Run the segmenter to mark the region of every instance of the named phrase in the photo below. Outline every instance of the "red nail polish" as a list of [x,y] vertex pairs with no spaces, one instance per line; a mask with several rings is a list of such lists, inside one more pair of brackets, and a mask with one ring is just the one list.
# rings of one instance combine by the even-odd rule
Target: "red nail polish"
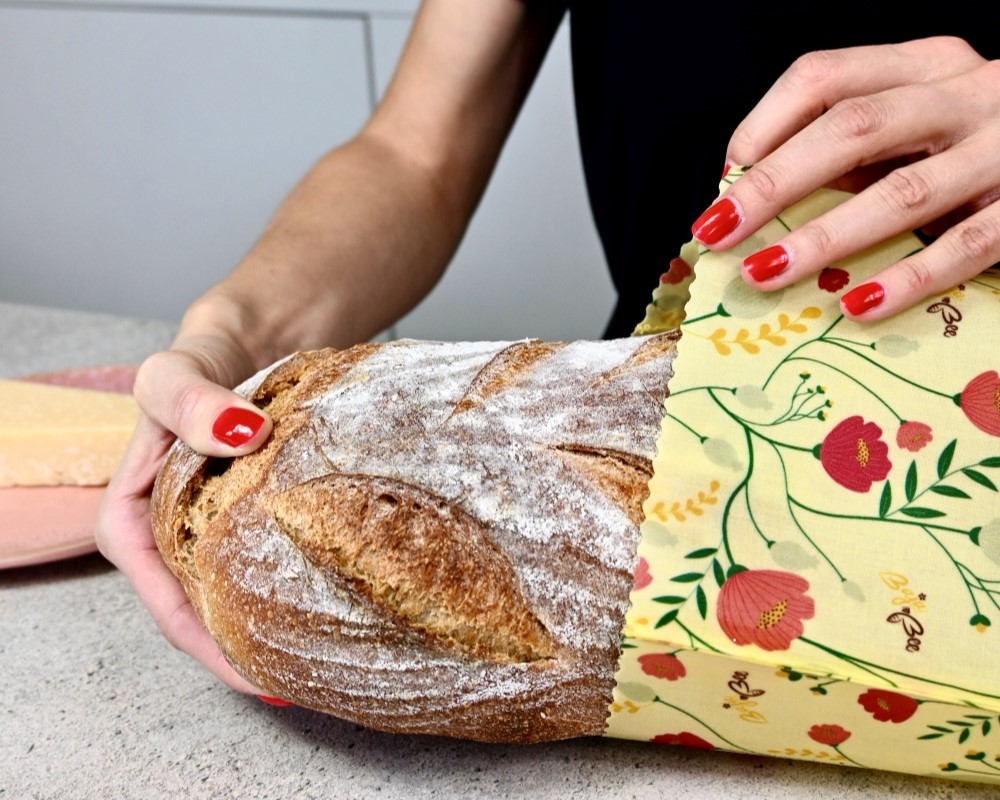
[[722,173],[721,179],[724,180],[727,176],[732,168],[733,165],[727,161],[724,166]]
[[885,300],[885,288],[877,282],[870,282],[861,285],[844,294],[840,302],[846,311],[854,316],[862,314],[878,306]]
[[279,707],[291,707],[293,704],[279,698],[262,695],[257,695],[258,699],[267,704]]
[[246,444],[254,438],[264,424],[264,419],[261,415],[241,407],[231,407],[224,410],[215,421],[212,428],[213,437],[218,441],[234,447],[238,447]]
[[754,281],[765,281],[785,272],[790,264],[790,258],[784,247],[780,245],[774,245],[751,255],[744,260],[743,267]]
[[723,198],[714,204],[698,218],[692,226],[692,234],[702,243],[708,245],[715,244],[734,230],[741,223],[741,218],[735,203],[730,198]]

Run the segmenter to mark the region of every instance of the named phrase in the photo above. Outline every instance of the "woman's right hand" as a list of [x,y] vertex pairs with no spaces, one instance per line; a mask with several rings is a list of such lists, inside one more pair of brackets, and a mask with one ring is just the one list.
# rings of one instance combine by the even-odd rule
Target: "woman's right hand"
[[205,456],[231,457],[252,452],[268,439],[272,422],[254,405],[225,387],[233,386],[254,372],[253,360],[238,342],[222,334],[186,334],[183,328],[170,349],[150,356],[140,367],[133,392],[143,412],[122,463],[104,494],[96,528],[97,544],[102,554],[122,571],[168,641],[206,667],[212,674],[237,691],[259,694],[259,690],[234,671],[200,621],[183,588],[162,560],[153,536],[149,515],[151,490],[160,466],[176,436]]

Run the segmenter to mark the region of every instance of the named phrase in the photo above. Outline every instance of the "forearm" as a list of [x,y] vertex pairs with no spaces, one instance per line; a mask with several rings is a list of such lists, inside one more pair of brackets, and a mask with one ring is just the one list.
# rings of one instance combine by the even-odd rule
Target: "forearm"
[[427,0],[421,7],[399,67],[378,109],[358,136],[323,157],[283,203],[260,239],[236,269],[195,303],[183,320],[181,336],[222,336],[258,368],[291,351],[329,345],[341,347],[370,338],[414,307],[437,281],[459,243],[563,13],[560,3],[523,4],[520,0]]
[[324,156],[281,205],[261,237],[236,269],[195,303],[185,317],[181,332],[193,335],[221,327],[239,339],[260,367],[293,350],[324,346],[345,346],[371,337],[403,315],[429,291],[442,272],[459,241],[468,219],[467,201],[446,190],[430,171],[399,153],[378,137],[364,134]]

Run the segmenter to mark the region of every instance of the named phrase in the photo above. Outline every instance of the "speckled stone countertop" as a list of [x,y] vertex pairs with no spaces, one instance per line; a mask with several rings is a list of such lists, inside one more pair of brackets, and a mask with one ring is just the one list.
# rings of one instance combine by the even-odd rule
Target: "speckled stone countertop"
[[[491,746],[443,739],[388,736],[303,709],[273,707],[230,691],[164,640],[120,573],[95,554],[52,564],[0,572],[0,800],[102,798],[311,798],[392,799],[497,797],[502,798],[756,798],[800,800],[890,798],[996,798],[998,789],[943,780],[786,760],[601,739],[585,739],[535,746]],[[134,362],[169,343],[172,327],[163,323],[0,303],[0,377],[92,364]]]

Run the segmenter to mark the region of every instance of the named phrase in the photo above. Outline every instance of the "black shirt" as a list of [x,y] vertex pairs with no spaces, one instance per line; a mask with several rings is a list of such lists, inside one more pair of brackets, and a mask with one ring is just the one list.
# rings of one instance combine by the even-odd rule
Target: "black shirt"
[[811,3],[779,0],[674,4],[659,0],[579,0],[569,4],[574,83],[580,143],[591,206],[619,301],[605,332],[606,337],[628,336],[640,319],[660,276],[681,245],[691,239],[690,225],[715,197],[729,138],[737,125],[795,58],[811,50],[899,42],[935,35],[960,35],[986,58],[1000,58],[1000,34],[992,24],[992,3],[880,3],[876,0]]

